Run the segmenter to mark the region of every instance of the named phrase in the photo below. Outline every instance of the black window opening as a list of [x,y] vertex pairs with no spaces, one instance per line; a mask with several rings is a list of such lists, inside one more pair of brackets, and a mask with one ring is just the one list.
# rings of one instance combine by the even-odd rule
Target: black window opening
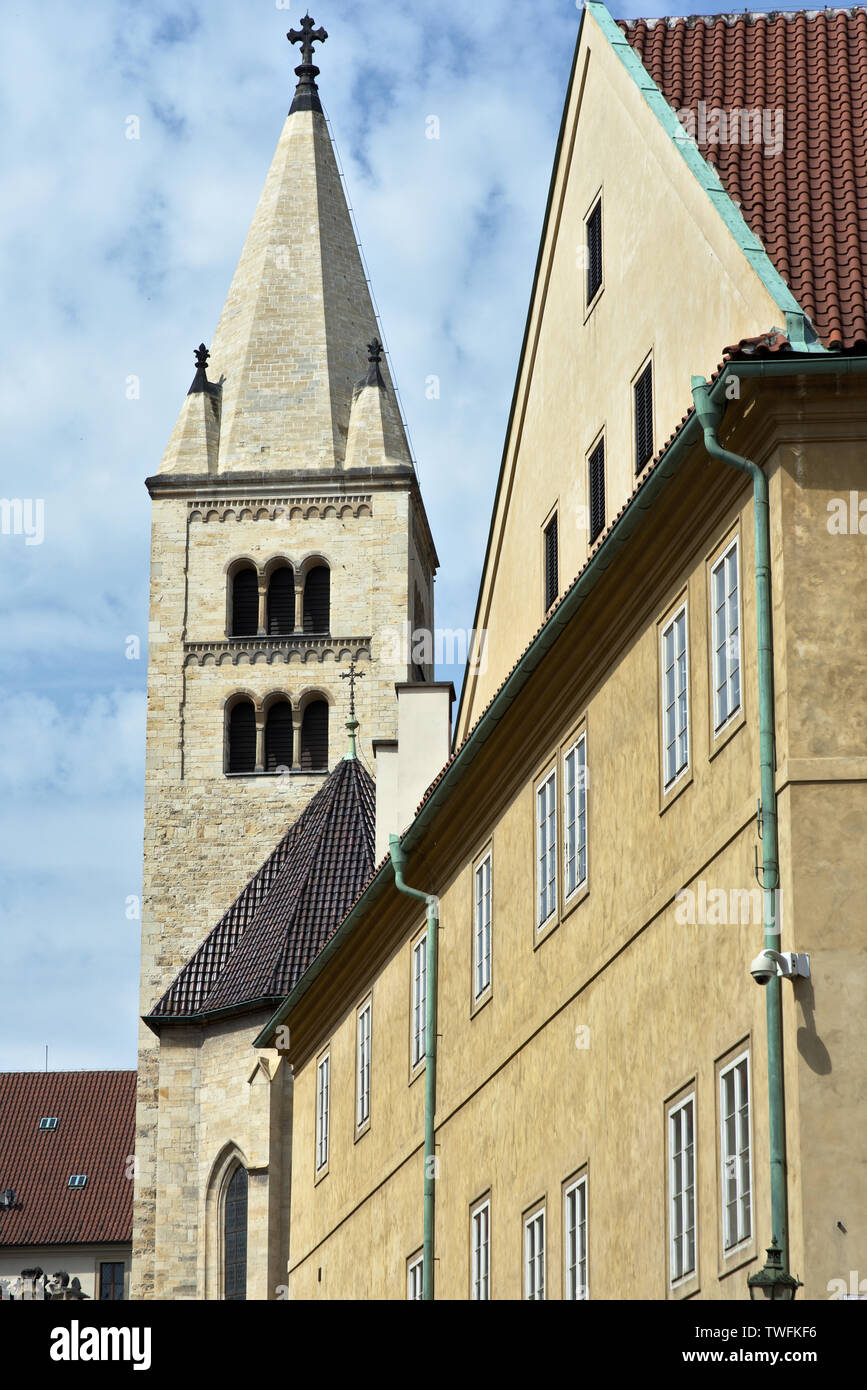
[[258,592],[258,578],[255,568],[244,568],[235,573],[232,585],[232,611],[231,636],[255,636],[258,632],[259,597]]
[[288,701],[282,700],[274,703],[268,711],[265,729],[265,769],[273,772],[283,768],[290,769],[292,765],[293,741],[292,707]]
[[648,364],[634,385],[635,445],[636,455],[636,472],[640,471],[653,457],[653,413],[652,390],[652,363]]
[[99,1301],[122,1301],[124,1297],[124,1262],[100,1262],[99,1289]]
[[268,586],[267,605],[267,634],[276,636],[291,634],[295,628],[295,591],[294,572],[290,566],[281,566],[272,573]]
[[547,525],[544,532],[545,602],[545,608],[546,612],[556,600],[559,592],[558,543],[558,522],[556,514]]
[[239,1165],[231,1179],[226,1192],[224,1219],[224,1295],[226,1300],[246,1301],[248,1178],[246,1170]]
[[250,701],[241,700],[232,707],[229,717],[228,740],[228,772],[233,773],[245,773],[254,772],[256,767],[256,725],[254,708]]
[[602,283],[602,228],[601,199],[593,209],[586,222],[587,236],[587,303],[590,304],[600,288]]
[[330,631],[330,570],[325,566],[315,566],[307,575],[304,588],[303,609],[303,628],[305,633],[326,634]]
[[589,479],[589,540],[592,545],[605,528],[605,454],[603,437],[590,454],[588,463]]
[[301,734],[301,753],[300,764],[303,771],[326,771],[328,766],[328,733],[329,711],[327,702],[323,700],[316,700],[308,704],[304,712]]

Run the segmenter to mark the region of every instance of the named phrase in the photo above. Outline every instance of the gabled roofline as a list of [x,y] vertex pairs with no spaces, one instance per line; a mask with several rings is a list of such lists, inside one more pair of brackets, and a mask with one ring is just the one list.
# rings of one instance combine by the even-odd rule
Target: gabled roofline
[[[584,566],[550,614],[462,744],[427,791],[414,820],[399,841],[406,854],[416,848],[441,805],[446,801],[555,642],[652,507],[668,481],[675,475],[691,449],[702,441],[702,432],[693,406],[613,523],[608,528]],[[776,379],[802,375],[867,374],[867,354],[824,353],[820,355],[804,353],[750,361],[730,360],[723,363],[711,385],[710,400],[726,408],[726,384],[730,377]],[[340,926],[254,1040],[253,1047],[270,1047],[275,1028],[282,1024],[393,879],[392,863],[385,859]]]

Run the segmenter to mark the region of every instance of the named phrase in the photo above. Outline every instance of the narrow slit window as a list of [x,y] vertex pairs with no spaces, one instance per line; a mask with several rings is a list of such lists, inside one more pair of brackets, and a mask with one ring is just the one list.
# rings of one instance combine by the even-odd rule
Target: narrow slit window
[[319,1172],[327,1165],[329,1152],[330,1063],[330,1053],[319,1061],[317,1069],[317,1104],[316,1127],[316,1168]]
[[288,770],[292,768],[293,750],[293,720],[291,704],[285,700],[280,700],[271,705],[267,714],[265,733],[265,766],[268,771]]
[[531,1301],[540,1301],[545,1299],[545,1213],[543,1208],[525,1220],[524,1232],[525,1299]]
[[255,636],[258,631],[259,609],[258,578],[255,569],[248,567],[237,570],[232,581],[232,636]]
[[600,199],[595,205],[586,221],[587,239],[587,306],[591,304],[602,285],[602,216]]
[[553,770],[538,788],[536,793],[537,835],[537,928],[541,928],[555,912],[557,903],[556,882],[556,774]]
[[587,1278],[587,1181],[584,1177],[567,1188],[564,1199],[564,1211],[566,1300],[585,1300],[589,1298]]
[[473,1301],[488,1301],[490,1297],[490,1202],[486,1200],[474,1209],[471,1215],[472,1277],[471,1297]]
[[589,528],[589,539],[591,546],[605,528],[606,511],[605,488],[605,455],[604,438],[602,438],[590,454],[588,462]]
[[479,999],[487,990],[491,981],[491,855],[487,854],[475,871],[475,920],[474,943],[474,998]]
[[411,1261],[408,1266],[407,1277],[407,1301],[421,1301],[423,1297],[423,1257],[419,1256]]
[[426,1039],[426,937],[422,936],[413,948],[412,955],[412,1009],[411,1032],[411,1055],[413,1068],[418,1067],[425,1058]]
[[674,1284],[694,1273],[696,1268],[695,1156],[694,1125],[694,1097],[690,1097],[669,1112],[669,1200],[670,1222],[670,1282]]
[[228,758],[228,772],[233,773],[253,773],[256,769],[256,745],[257,741],[255,711],[252,703],[247,700],[239,700],[232,708],[229,715],[228,739],[229,743]]
[[557,599],[559,591],[558,528],[558,521],[556,513],[549,522],[544,531],[544,551],[545,611],[547,612]]
[[752,1192],[751,1169],[749,1060],[745,1054],[720,1073],[720,1102],[723,1232],[726,1253],[752,1238]]
[[369,1001],[358,1014],[357,1027],[357,1090],[356,1123],[359,1128],[367,1122],[370,1116],[370,1079],[371,1057],[371,1005]]
[[288,566],[281,566],[272,573],[268,586],[267,609],[268,633],[273,636],[286,635],[293,633],[295,625],[295,583],[293,569]]
[[586,753],[586,736],[582,735],[568,751],[564,759],[564,892],[567,901],[587,880]]
[[652,381],[652,363],[648,363],[634,385],[634,401],[636,472],[640,472],[653,456],[653,404]]

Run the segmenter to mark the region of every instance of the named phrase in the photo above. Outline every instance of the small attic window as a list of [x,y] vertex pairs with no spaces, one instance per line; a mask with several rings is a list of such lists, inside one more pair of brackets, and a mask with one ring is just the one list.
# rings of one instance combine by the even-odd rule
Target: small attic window
[[42,1117],[39,1121],[38,1129],[41,1131],[46,1130],[56,1130],[58,1123],[58,1117]]
[[68,1182],[68,1188],[83,1188],[86,1184],[87,1176],[83,1174],[74,1174],[69,1177]]

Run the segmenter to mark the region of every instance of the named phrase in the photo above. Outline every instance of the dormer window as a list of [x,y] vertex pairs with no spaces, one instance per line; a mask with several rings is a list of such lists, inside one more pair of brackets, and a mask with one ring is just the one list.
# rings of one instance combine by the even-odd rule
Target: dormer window
[[41,1131],[51,1131],[56,1130],[58,1123],[58,1117],[42,1117],[39,1121],[38,1129]]
[[83,1174],[72,1174],[68,1180],[68,1188],[73,1189],[80,1189],[85,1187],[87,1180],[87,1176]]

